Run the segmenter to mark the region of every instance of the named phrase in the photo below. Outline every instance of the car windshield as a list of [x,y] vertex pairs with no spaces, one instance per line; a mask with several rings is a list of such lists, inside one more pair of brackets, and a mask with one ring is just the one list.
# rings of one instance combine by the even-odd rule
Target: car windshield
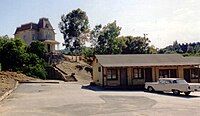
[[184,84],[188,83],[184,80],[179,79],[181,80],[176,80],[176,83]]

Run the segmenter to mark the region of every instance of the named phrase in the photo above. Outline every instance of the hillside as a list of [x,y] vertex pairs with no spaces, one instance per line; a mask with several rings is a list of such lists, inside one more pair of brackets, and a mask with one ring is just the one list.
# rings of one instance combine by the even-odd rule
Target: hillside
[[80,84],[88,84],[92,81],[92,77],[91,73],[92,71],[92,67],[86,63],[82,61],[76,62],[70,61],[66,61],[66,60],[61,63],[55,66],[58,68],[68,75],[71,75],[72,73],[76,74],[74,75],[77,80]]
[[23,74],[15,72],[11,72],[5,71],[7,72],[2,71],[1,73],[0,71],[0,96],[5,93],[5,92],[10,90],[11,89],[15,86],[16,81],[22,82],[31,81],[29,80],[34,80],[36,79],[27,76]]

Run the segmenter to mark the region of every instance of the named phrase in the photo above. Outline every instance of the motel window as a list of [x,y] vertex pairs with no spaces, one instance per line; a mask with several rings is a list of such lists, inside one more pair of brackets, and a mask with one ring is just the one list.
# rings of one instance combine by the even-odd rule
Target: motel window
[[133,78],[137,78],[135,79],[139,78],[140,78],[140,79],[144,77],[143,74],[144,76],[144,70],[140,68],[136,68],[138,69],[133,69]]
[[107,72],[107,79],[110,80],[117,80],[117,70],[115,69],[108,69]]
[[177,77],[176,74],[176,69],[160,69],[159,72],[159,78],[176,78]]
[[191,78],[194,79],[198,79],[198,78],[200,75],[200,70],[198,69],[191,69]]

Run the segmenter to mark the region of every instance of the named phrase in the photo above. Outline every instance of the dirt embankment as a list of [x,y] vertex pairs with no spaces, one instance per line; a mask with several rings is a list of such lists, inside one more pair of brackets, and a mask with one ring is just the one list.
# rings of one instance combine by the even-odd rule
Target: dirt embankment
[[92,82],[92,74],[91,76],[92,71],[92,67],[86,63],[82,61],[76,62],[70,61],[66,61],[66,60],[61,63],[55,66],[67,74],[70,75],[73,73],[77,81],[82,84],[90,84],[88,83]]
[[30,80],[35,80],[35,78],[29,77],[23,74],[15,72],[11,72],[5,71],[7,72],[2,71],[1,73],[0,71],[0,96],[4,94],[6,92],[12,89],[15,85],[16,81],[23,82],[32,81]]

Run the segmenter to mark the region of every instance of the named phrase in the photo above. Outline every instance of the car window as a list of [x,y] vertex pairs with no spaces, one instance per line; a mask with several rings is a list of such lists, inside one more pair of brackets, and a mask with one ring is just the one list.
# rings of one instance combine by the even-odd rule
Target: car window
[[177,83],[182,84],[186,84],[188,83],[184,80],[180,80],[182,79],[178,80],[177,79]]
[[163,80],[159,80],[159,83],[164,84],[166,82]]
[[177,83],[177,81],[175,80],[173,80],[173,83]]
[[166,79],[165,84],[171,84],[171,80],[167,80]]

